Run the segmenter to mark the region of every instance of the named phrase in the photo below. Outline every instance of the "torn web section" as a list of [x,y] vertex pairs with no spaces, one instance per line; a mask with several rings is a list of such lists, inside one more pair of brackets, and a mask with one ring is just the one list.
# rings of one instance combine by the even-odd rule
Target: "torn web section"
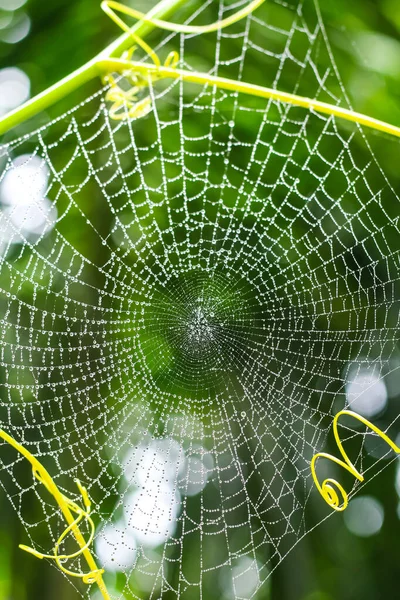
[[[3,291],[2,424],[41,458],[63,488],[73,493],[73,477],[81,478],[94,502],[97,528],[94,550],[114,596],[131,591],[138,597],[212,597],[217,589],[233,598],[251,598],[285,554],[321,518],[308,498],[311,490],[310,459],[323,445],[335,411],[361,401],[365,366],[379,382],[397,356],[397,198],[375,161],[360,130],[304,110],[175,81],[149,83],[152,110],[140,119],[114,122],[102,95],[48,128],[5,149],[6,158],[0,184],[2,208],[6,213],[8,188],[19,203],[21,180],[28,181],[47,227],[38,233],[27,231],[27,219],[9,216],[17,233],[2,252],[0,279]],[[32,481],[26,473],[6,481],[7,493],[20,502]],[[181,36],[181,58],[189,63],[190,36]],[[35,543],[37,531],[30,528],[23,504],[15,504]],[[62,525],[51,521],[52,541],[62,532]],[[18,461],[3,459],[7,475]],[[45,509],[38,499],[38,523]]]

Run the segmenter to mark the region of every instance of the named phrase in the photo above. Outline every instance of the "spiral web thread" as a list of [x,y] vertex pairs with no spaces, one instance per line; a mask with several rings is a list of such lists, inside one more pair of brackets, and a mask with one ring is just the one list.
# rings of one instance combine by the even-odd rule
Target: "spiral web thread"
[[[176,81],[149,84],[153,110],[141,119],[117,122],[110,119],[104,89],[39,131],[2,146],[0,190],[1,426],[43,463],[64,492],[79,501],[73,481],[78,476],[92,497],[97,528],[93,549],[113,598],[249,598],[266,593],[265,581],[287,552],[327,514],[320,497],[311,493],[310,460],[325,444],[334,413],[363,394],[346,395],[350,380],[367,378],[369,390],[394,376],[397,367],[399,199],[375,159],[361,129],[303,109]],[[234,27],[205,36],[157,33],[159,55],[178,49],[181,69],[199,69],[348,106],[315,4],[270,1]],[[15,508],[31,545],[47,553],[65,528],[58,509],[13,449],[1,445],[1,486]],[[188,24],[222,19],[246,3],[193,2],[182,16]],[[81,597],[99,598],[97,589],[69,579]],[[347,437],[365,440],[366,436],[349,431]],[[85,569],[78,559],[68,568]]]

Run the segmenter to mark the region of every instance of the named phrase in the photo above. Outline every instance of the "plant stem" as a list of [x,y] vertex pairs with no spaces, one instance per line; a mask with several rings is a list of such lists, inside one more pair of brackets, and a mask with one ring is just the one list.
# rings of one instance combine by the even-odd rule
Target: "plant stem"
[[[75,90],[93,78],[115,71],[134,70],[139,73],[150,75],[154,74],[160,77],[179,79],[203,85],[212,85],[226,90],[230,90],[267,99],[271,99],[290,104],[339,118],[389,134],[400,137],[400,128],[390,124],[339,106],[261,86],[248,83],[200,73],[121,60],[120,56],[132,43],[131,33],[125,33],[90,61],[70,75],[29,101],[0,119],[0,135],[5,133],[15,126],[29,119]],[[162,0],[145,16],[150,20],[137,22],[130,31],[143,38],[154,29],[155,24],[151,22],[151,18],[165,19],[179,7],[186,0]]]
[[[86,560],[89,567],[93,573],[99,573],[96,582],[104,600],[111,600],[102,576],[102,572],[99,572],[97,565],[76,522],[76,517],[73,516],[67,499],[60,491],[48,472],[38,460],[23,446],[3,430],[0,430],[0,437],[14,448],[29,461],[32,466],[34,477],[40,481],[53,496],[66,520]],[[20,548],[40,558],[47,556],[37,552],[28,547],[20,544]]]
[[344,120],[368,127],[372,129],[400,137],[400,127],[385,122],[340,106],[293,94],[286,92],[253,84],[197,72],[182,70],[174,68],[134,62],[117,59],[106,59],[97,64],[97,68],[104,73],[115,72],[126,72],[130,70],[149,76],[153,75],[157,78],[166,78],[177,79],[202,85],[209,85],[222,89],[263,98],[270,99],[315,111],[324,114],[337,117]]
[[[4,134],[14,127],[26,121],[39,113],[74,91],[92,79],[99,75],[99,71],[98,64],[105,59],[120,56],[123,51],[133,44],[130,33],[125,33],[112,43],[98,55],[68,76],[6,115],[0,119],[0,135]],[[184,0],[162,0],[148,13],[148,17],[168,18],[179,6],[183,4]],[[141,21],[135,24],[132,28],[132,32],[141,37],[148,35],[154,28],[153,23]]]

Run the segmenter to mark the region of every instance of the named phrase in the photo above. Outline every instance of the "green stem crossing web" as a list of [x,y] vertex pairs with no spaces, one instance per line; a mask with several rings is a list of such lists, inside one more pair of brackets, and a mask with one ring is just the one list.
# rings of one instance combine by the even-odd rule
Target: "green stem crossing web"
[[[124,72],[130,71],[151,77],[180,79],[204,85],[214,86],[218,88],[278,101],[336,117],[389,134],[400,137],[400,128],[385,122],[349,109],[301,96],[262,86],[197,72],[190,72],[156,64],[144,64],[120,59],[121,55],[132,43],[132,39],[144,38],[153,28],[162,26],[166,29],[179,32],[180,26],[167,23],[161,20],[167,18],[186,0],[161,0],[144,18],[129,29],[112,9],[116,8],[121,12],[136,18],[139,13],[116,2],[102,2],[108,15],[124,28],[125,33],[93,59],[71,74],[7,115],[0,120],[0,135],[6,132],[44,110],[97,76],[103,77],[113,71]],[[210,27],[198,27],[198,32],[214,30],[218,25],[217,23]],[[261,3],[254,0],[248,7],[250,12]],[[235,15],[230,21],[235,22]]]
[[[131,33],[125,33],[106,48],[102,52],[87,63],[43,92],[33,98],[21,106],[7,114],[0,121],[0,136],[14,127],[26,121],[81,87],[89,81],[103,74],[102,65],[104,60],[119,57],[132,43],[132,33],[141,37],[145,37],[155,27],[150,20],[136,23],[131,29]],[[148,14],[149,20],[153,17],[166,18],[176,10],[186,0],[161,0]]]

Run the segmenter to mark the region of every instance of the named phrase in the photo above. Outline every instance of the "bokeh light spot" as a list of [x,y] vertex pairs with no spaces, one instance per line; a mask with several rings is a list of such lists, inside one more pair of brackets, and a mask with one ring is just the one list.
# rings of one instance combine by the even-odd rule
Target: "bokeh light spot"
[[372,366],[366,366],[355,363],[349,368],[346,384],[346,395],[349,406],[352,410],[368,418],[370,418],[382,412],[386,408],[388,397],[386,386],[376,369]]
[[369,537],[378,533],[383,525],[384,517],[384,509],[380,502],[371,496],[361,496],[352,500],[344,513],[344,520],[347,527],[350,532],[360,537]]
[[30,81],[28,77],[21,69],[15,68],[6,68],[1,70],[0,71],[0,115],[6,113],[22,104],[29,98],[30,92]]

